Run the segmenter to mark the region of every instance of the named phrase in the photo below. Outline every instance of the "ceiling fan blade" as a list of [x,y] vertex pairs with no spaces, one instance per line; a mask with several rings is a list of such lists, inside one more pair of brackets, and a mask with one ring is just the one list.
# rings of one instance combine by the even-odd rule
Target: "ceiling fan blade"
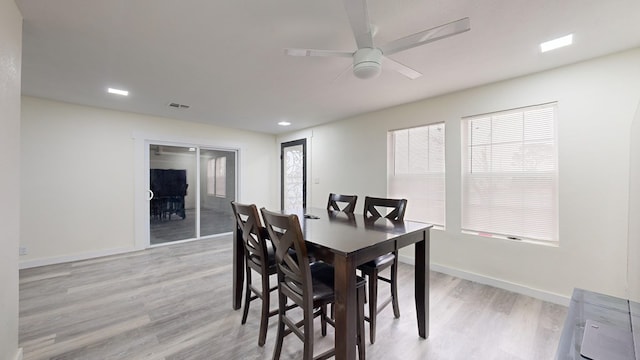
[[384,57],[384,61],[383,63],[385,67],[388,67],[396,71],[410,79],[414,80],[422,76],[422,73],[415,70],[388,57]]
[[341,51],[324,50],[306,49],[285,49],[285,54],[291,56],[311,56],[334,57],[344,57],[353,58],[353,52]]
[[369,20],[366,0],[344,0],[345,7],[357,45],[358,49],[363,48],[373,48],[373,36]]
[[333,82],[336,82],[340,80],[345,77],[345,74],[350,73],[353,71],[353,67],[350,63],[350,65],[342,70],[333,80]]
[[465,32],[470,30],[470,20],[468,17],[456,21],[423,31],[392,41],[385,45],[380,47],[384,55],[390,55],[394,53],[442,39],[448,37]]

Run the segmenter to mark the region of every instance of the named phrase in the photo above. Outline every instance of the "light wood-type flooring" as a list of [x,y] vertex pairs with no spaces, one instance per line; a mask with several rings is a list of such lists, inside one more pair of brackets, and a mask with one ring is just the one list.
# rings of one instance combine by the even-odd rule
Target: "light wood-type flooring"
[[[24,360],[41,359],[225,359],[271,359],[275,336],[277,318],[271,318],[265,347],[258,347],[259,301],[253,301],[246,326],[240,324],[242,310],[234,311],[231,307],[231,235],[216,238],[172,245],[121,255],[29,269],[20,270],[20,313],[19,346],[24,348]],[[499,359],[553,359],[563,322],[567,311],[565,307],[435,272],[430,274],[430,337],[426,340],[418,337],[413,298],[413,266],[400,264],[400,318],[394,320],[390,306],[379,315],[376,344],[366,344],[367,359],[439,359]],[[302,343],[292,335],[285,339],[282,359],[301,359]],[[317,351],[333,345],[333,332],[323,339],[316,324]],[[386,288],[381,284],[380,293],[386,293]]]

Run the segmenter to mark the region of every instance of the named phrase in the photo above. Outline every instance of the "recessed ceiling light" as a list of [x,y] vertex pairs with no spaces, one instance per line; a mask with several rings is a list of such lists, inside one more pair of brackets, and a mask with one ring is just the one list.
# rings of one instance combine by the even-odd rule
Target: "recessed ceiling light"
[[126,90],[117,89],[113,88],[108,88],[108,93],[120,95],[124,96],[128,96],[128,93],[130,93]]
[[540,49],[543,53],[548,51],[567,46],[572,44],[573,40],[573,34],[570,34],[556,39],[541,43],[540,45]]
[[282,121],[278,122],[278,125],[283,126],[287,126],[291,125],[291,123],[287,121]]

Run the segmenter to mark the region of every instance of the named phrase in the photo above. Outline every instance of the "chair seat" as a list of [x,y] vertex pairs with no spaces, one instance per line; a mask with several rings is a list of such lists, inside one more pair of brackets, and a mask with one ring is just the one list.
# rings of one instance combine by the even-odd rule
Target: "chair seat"
[[[273,272],[269,271],[270,274],[274,274],[276,268],[275,257],[273,254],[269,254],[267,265],[267,268],[271,270],[272,268],[273,270]],[[255,261],[260,258],[254,255],[250,255],[249,258],[249,260]]]
[[377,258],[359,266],[359,269],[363,269],[370,268],[370,269],[377,268],[379,269],[391,265],[395,259],[395,255],[393,253],[389,253],[378,257]]
[[[317,299],[325,299],[325,297],[330,298],[334,296],[334,267],[322,262],[315,262],[310,264],[313,281],[314,301]],[[366,282],[365,278],[356,275],[356,287],[365,286]]]
[[334,296],[334,269],[333,267],[321,262],[315,262],[310,264],[310,268],[312,277],[313,297],[314,302],[319,301],[332,299]]
[[[275,251],[272,242],[266,239],[265,243],[267,252],[268,260],[267,264],[269,268],[273,268],[275,272],[276,263],[275,256]],[[257,255],[253,254],[252,253],[249,257],[251,260],[256,261],[259,259]]]

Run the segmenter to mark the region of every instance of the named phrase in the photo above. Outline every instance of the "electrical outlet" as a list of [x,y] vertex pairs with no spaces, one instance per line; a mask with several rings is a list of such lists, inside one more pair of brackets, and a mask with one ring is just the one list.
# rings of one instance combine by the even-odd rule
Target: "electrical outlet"
[[19,249],[19,255],[22,256],[27,255],[27,247],[25,246],[20,246]]

